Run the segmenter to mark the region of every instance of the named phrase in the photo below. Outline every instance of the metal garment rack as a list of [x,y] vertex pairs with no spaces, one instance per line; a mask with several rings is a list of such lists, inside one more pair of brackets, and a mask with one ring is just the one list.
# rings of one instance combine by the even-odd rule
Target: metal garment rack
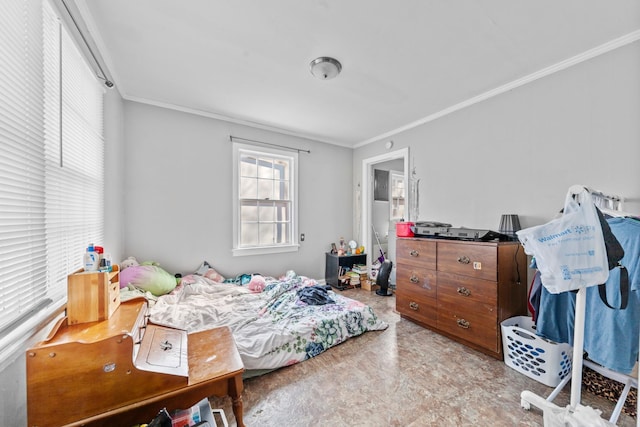
[[[582,371],[584,365],[606,377],[621,383],[626,384],[608,422],[600,418],[600,423],[595,423],[589,425],[615,425],[621,412],[628,394],[632,387],[638,388],[640,377],[636,378],[603,367],[583,358],[586,303],[586,288],[582,288],[577,291],[576,298],[574,329],[574,338],[572,368],[572,375],[565,378],[546,399],[526,390],[521,393],[521,406],[529,410],[531,403],[544,411],[562,411],[563,409],[552,403],[552,402],[571,379],[571,398],[567,416],[573,417],[575,413],[585,409],[580,403],[581,399]],[[578,194],[586,189],[591,195],[595,205],[604,213],[616,217],[634,216],[622,211],[623,205],[623,199],[618,196],[605,194],[587,187],[576,185],[569,188],[570,194]],[[640,418],[637,414],[637,426],[640,427]],[[640,412],[640,403],[638,403],[638,412]]]

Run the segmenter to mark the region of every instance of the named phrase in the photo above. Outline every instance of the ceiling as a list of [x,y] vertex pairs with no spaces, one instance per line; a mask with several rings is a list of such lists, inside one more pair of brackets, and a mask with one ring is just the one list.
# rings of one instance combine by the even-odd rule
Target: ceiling
[[[159,105],[344,146],[357,147],[392,135],[566,66],[640,38],[640,3],[636,0],[457,0],[405,0],[398,2],[383,0],[77,0],[72,4],[108,75],[125,99]],[[318,56],[331,56],[342,62],[342,73],[335,79],[323,81],[311,75],[308,64]]]

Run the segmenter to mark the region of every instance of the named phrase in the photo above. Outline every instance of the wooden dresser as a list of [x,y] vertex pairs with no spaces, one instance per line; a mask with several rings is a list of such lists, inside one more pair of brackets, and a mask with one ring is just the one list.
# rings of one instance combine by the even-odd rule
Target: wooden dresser
[[503,359],[500,331],[500,323],[507,318],[526,314],[527,271],[526,256],[519,242],[489,242],[418,238],[398,238],[396,246],[397,269],[396,276],[396,310],[404,317],[496,358]]

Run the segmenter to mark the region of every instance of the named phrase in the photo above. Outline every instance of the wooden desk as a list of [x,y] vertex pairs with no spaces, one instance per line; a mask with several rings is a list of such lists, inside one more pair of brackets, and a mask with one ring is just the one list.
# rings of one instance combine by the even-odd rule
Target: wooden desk
[[244,368],[230,330],[226,327],[188,334],[188,377],[138,370],[133,362],[134,350],[142,335],[146,320],[146,302],[138,300],[122,304],[109,320],[69,326],[64,322],[56,326],[47,339],[27,352],[27,409],[29,426],[127,426],[150,421],[165,406],[168,410],[189,408],[205,397],[230,395],[237,426],[243,427],[242,393],[243,389],[242,375]]

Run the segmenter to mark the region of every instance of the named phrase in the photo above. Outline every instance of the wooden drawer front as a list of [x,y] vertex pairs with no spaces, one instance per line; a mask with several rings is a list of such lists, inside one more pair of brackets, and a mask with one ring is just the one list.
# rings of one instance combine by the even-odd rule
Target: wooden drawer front
[[109,284],[108,301],[109,301],[108,306],[108,317],[110,317],[120,305],[120,289],[119,282],[113,282]]
[[482,279],[496,281],[497,279],[497,246],[492,246],[469,244],[462,244],[454,242],[438,242],[437,253],[437,267],[438,271],[453,273]]
[[445,300],[439,298],[438,303],[438,314],[437,325],[438,329],[494,352],[499,352],[499,337],[497,327],[497,317],[495,313],[495,309],[491,312],[484,306],[478,307],[478,305],[473,303],[465,304],[453,304]]
[[409,265],[436,270],[436,242],[416,239],[403,239],[399,238],[396,243],[396,252],[397,262]]
[[397,286],[396,291],[396,309],[399,313],[419,322],[426,324],[433,327],[437,327],[437,304],[436,299],[428,296],[420,292],[413,292],[401,289],[401,286]]
[[437,272],[438,294],[438,298],[450,301],[454,304],[464,304],[468,302],[475,304],[484,304],[495,309],[497,305],[497,282],[477,279],[465,276],[460,276],[442,272]]
[[418,292],[422,295],[435,298],[437,294],[437,281],[436,271],[403,264],[398,264],[396,272],[396,288],[409,292]]

